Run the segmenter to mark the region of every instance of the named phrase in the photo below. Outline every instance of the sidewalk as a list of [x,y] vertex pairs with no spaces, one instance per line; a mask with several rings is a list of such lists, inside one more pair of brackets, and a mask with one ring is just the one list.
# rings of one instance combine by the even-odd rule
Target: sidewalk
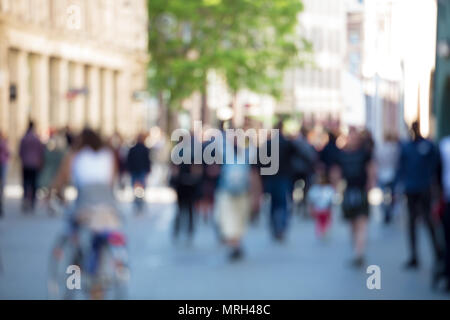
[[[176,200],[176,196],[172,189],[167,186],[168,165],[158,163],[153,165],[151,173],[148,178],[148,187],[146,191],[146,201],[150,203],[171,203]],[[7,182],[5,189],[5,199],[21,199],[23,194],[23,189],[21,183],[21,177],[18,172],[17,163],[12,170],[9,170]],[[125,202],[131,202],[133,199],[133,191],[130,185],[128,175],[125,179],[127,183],[124,189],[116,192],[116,194],[119,200]],[[72,187],[68,187],[66,191],[66,196],[68,200],[73,200],[76,196],[76,189]]]

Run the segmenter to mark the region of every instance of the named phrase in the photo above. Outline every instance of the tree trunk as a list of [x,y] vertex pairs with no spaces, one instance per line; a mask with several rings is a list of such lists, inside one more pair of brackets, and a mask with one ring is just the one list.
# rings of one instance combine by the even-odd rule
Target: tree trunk
[[232,93],[232,105],[231,107],[233,112],[231,122],[230,124],[235,128],[237,128],[239,124],[239,119],[237,101],[237,91],[236,91]]
[[205,85],[202,91],[201,96],[201,118],[203,125],[209,125],[210,123],[210,117],[208,105],[208,101],[207,90],[206,85]]
[[169,111],[165,103],[162,90],[158,94],[159,113],[158,122],[160,127],[162,131],[168,133],[169,127],[168,123],[169,117]]

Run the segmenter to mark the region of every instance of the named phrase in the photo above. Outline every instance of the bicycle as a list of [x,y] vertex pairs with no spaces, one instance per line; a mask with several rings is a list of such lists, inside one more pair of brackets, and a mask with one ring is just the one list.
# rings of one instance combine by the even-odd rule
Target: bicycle
[[58,237],[51,251],[49,266],[48,284],[48,298],[53,299],[62,299],[69,300],[77,298],[76,295],[79,290],[70,289],[67,284],[67,280],[70,275],[67,271],[69,266],[76,266],[80,268],[80,276],[81,292],[89,298],[97,300],[104,299],[122,299],[126,298],[127,285],[130,275],[125,237],[122,232],[118,230],[116,218],[111,217],[110,213],[101,208],[95,213],[90,215],[89,220],[79,224],[76,232],[65,233]]

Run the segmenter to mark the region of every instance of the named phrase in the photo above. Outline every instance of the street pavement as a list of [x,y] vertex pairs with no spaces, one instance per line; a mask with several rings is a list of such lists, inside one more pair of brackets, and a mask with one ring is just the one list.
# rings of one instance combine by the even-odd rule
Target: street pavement
[[[174,203],[155,193],[152,202],[147,204],[146,212],[138,216],[134,215],[128,202],[121,202],[127,217],[125,228],[128,239],[131,262],[131,276],[128,293],[129,299],[450,299],[448,295],[430,289],[431,249],[425,229],[421,228],[419,234],[419,249],[422,262],[419,271],[403,271],[402,266],[407,257],[407,246],[404,215],[399,215],[392,226],[384,226],[380,221],[379,214],[376,209],[371,216],[367,260],[367,265],[378,265],[381,269],[381,290],[369,290],[366,285],[368,275],[365,268],[357,270],[349,267],[349,261],[352,256],[349,228],[339,216],[335,216],[332,229],[326,241],[320,241],[315,237],[313,221],[298,216],[292,217],[288,238],[282,244],[273,242],[269,235],[267,213],[262,213],[256,224],[250,227],[244,240],[245,260],[231,264],[227,259],[227,250],[218,241],[212,225],[197,219],[195,238],[192,243],[186,241],[172,242],[171,229],[174,213]],[[0,221],[0,253],[3,270],[0,274],[0,299],[47,299],[46,283],[50,248],[63,227],[63,218],[49,216],[41,203],[35,215],[24,215],[20,212],[19,200],[8,198],[6,202],[6,215]]]

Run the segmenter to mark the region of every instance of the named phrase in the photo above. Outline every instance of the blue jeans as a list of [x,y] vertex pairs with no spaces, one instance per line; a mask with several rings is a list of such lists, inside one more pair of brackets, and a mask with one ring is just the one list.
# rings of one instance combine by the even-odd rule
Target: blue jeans
[[288,202],[289,192],[291,189],[291,181],[288,177],[278,176],[273,176],[269,178],[267,185],[267,190],[271,196],[270,221],[272,232],[274,236],[279,236],[284,234],[288,226],[289,217],[288,206]]
[[[147,173],[143,172],[144,173],[131,173],[131,181],[133,189],[138,183],[145,191],[146,185],[146,181]],[[135,206],[138,211],[142,211],[144,203],[144,199],[136,194],[135,193],[134,202]]]
[[141,173],[131,173],[131,183],[133,188],[137,183],[141,184],[141,185],[145,190],[146,186],[146,181],[147,173],[145,172]]

